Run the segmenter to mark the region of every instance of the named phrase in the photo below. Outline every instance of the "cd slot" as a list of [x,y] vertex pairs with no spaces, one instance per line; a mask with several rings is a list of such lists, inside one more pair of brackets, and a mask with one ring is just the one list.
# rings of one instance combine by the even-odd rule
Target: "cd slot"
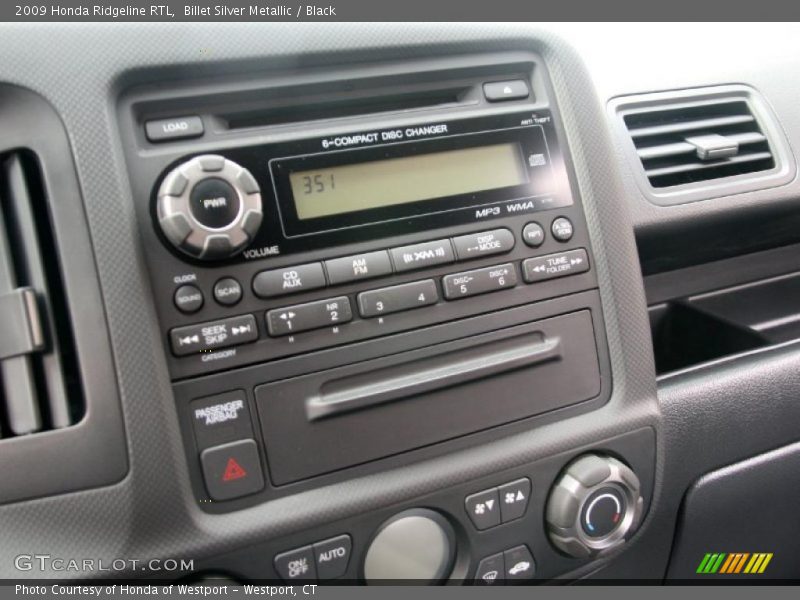
[[227,111],[216,115],[219,125],[228,130],[235,130],[287,124],[291,123],[406,111],[411,110],[452,107],[463,103],[472,87],[463,85],[441,89],[432,89],[401,93],[394,91],[386,94],[312,101],[298,105],[296,95],[279,98],[261,106],[244,106],[234,111]]

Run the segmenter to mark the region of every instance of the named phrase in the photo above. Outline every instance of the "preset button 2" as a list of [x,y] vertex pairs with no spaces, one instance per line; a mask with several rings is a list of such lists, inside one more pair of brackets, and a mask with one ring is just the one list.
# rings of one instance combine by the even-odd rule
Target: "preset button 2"
[[352,319],[352,312],[349,299],[344,296],[271,310],[266,313],[266,319],[269,335],[275,337],[289,335],[300,332],[348,322]]

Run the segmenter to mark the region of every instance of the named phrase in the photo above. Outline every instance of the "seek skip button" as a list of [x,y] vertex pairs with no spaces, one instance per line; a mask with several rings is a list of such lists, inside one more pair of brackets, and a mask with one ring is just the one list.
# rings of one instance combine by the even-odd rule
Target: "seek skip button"
[[318,579],[323,580],[335,579],[344,575],[347,569],[351,555],[352,545],[350,536],[345,534],[340,536],[316,543],[313,547],[315,556],[317,573]]

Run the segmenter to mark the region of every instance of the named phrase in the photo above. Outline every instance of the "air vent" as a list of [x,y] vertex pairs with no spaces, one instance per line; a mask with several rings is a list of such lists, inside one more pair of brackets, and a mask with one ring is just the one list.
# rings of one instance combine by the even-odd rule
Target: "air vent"
[[62,428],[77,422],[83,414],[83,402],[80,388],[71,329],[67,311],[47,199],[35,157],[24,153],[0,155],[0,320],[4,331],[0,339],[0,435],[4,438],[27,435],[41,431]]
[[625,121],[648,179],[653,187],[660,188],[772,169],[775,165],[769,143],[745,101],[734,101],[671,109],[650,111],[627,115]]
[[766,103],[752,89],[745,86],[722,86],[714,88],[650,94],[616,99],[611,104],[623,129],[626,145],[631,151],[649,195],[659,204],[670,204],[765,188],[786,183],[793,178],[795,169],[786,141]]

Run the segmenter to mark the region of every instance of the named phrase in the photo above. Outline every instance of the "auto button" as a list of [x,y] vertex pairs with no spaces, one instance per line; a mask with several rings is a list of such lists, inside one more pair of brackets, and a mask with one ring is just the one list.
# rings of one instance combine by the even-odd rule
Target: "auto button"
[[316,562],[317,579],[324,580],[334,579],[344,575],[347,569],[350,559],[352,548],[352,542],[349,535],[343,535],[316,543],[313,546]]

